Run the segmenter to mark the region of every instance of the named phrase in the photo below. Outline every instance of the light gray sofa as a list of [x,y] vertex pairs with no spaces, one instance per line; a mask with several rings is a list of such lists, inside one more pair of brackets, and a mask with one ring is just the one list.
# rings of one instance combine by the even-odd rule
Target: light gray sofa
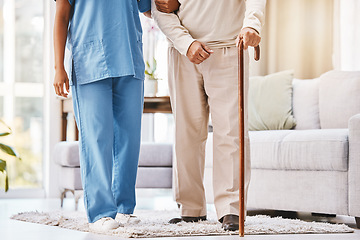
[[[172,188],[172,172],[173,150],[172,144],[162,143],[148,143],[144,142],[141,143],[137,181],[136,184],[136,188]],[[76,141],[64,141],[56,144],[54,151],[53,160],[59,165],[61,170],[59,183],[61,183],[59,187],[62,193],[61,196],[61,206],[63,206],[63,199],[65,198],[67,191],[73,193],[75,201],[75,208],[77,209],[79,199],[83,193],[80,173],[79,150],[79,143]]]
[[[248,207],[253,208],[308,212],[354,216],[357,222],[357,227],[360,228],[360,72],[352,72],[330,71],[317,79],[303,80],[293,79],[293,113],[298,125],[292,130],[249,131],[250,140],[252,171],[248,199]],[[212,161],[212,136],[210,135],[207,145],[205,179],[205,186],[208,200],[212,201],[211,173]]]

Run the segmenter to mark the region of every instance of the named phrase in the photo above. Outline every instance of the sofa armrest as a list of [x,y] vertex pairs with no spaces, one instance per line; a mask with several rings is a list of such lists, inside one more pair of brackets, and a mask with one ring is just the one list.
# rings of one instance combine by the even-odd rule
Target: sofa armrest
[[349,183],[349,215],[360,217],[360,113],[350,118],[349,123],[349,169],[348,173],[349,175],[348,179]]

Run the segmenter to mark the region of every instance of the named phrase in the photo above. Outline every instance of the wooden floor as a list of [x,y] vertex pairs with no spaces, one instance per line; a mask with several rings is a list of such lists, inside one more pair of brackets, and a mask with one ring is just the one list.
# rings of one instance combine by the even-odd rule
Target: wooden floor
[[[60,209],[60,199],[0,199],[0,239],[3,240],[115,240],[120,238],[114,237],[80,232],[61,228],[10,220],[9,217],[14,214],[26,211],[51,211]],[[138,192],[138,198],[137,209],[147,209],[162,210],[167,209],[172,210],[178,208],[172,198],[171,191],[159,191],[154,197],[154,192],[144,192]],[[360,230],[356,229],[355,233],[345,234],[327,234],[323,235],[315,234],[309,234],[303,235],[299,234],[293,235],[266,235],[246,236],[242,239],[251,240],[263,240],[261,239],[280,240],[288,239],[295,240],[360,240]],[[306,221],[326,221],[336,223],[344,223],[355,229],[355,220],[347,216],[327,217],[315,217],[308,213],[300,213],[295,216]],[[163,240],[183,240],[190,239],[213,240],[228,240],[239,239],[239,236],[213,236],[205,237],[161,238]],[[294,217],[293,214],[270,211],[251,210],[248,214],[269,214],[271,215],[284,214],[288,217]],[[64,210],[74,210],[74,200],[69,198],[64,200]],[[82,202],[79,207],[80,211],[84,209]],[[210,212],[215,207],[209,205]]]

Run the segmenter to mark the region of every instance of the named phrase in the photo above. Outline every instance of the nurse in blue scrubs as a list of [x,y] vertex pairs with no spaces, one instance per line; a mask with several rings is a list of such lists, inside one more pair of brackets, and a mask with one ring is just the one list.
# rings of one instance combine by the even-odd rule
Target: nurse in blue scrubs
[[[132,214],[135,206],[135,185],[140,145],[140,132],[143,107],[143,95],[144,65],[142,49],[142,32],[139,16],[139,11],[148,14],[151,6],[150,0],[56,0],[56,14],[54,30],[55,72],[54,88],[58,95],[65,97],[71,88],[76,120],[80,134],[80,158],[82,181],[84,192],[84,199],[90,230],[98,232],[102,232],[118,228],[120,224],[115,220],[118,214]],[[71,70],[66,73],[64,66],[64,57],[65,45],[72,54],[69,64]]]

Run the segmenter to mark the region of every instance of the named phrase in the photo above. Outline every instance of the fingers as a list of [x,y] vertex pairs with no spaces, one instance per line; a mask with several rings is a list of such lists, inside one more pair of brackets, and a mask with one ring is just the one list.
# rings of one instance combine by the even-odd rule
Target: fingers
[[55,83],[53,84],[56,95],[59,95],[59,92],[57,87]]
[[248,37],[246,43],[247,41],[247,46],[250,46],[255,47],[259,45],[260,41],[260,37]]
[[167,8],[160,5],[157,5],[157,10],[164,13],[169,13]]
[[205,60],[210,57],[210,56],[213,52],[209,47],[204,44],[197,41],[194,41],[190,46],[187,53],[187,56],[192,63],[199,64],[203,62]]
[[198,53],[197,53],[199,58],[204,60],[208,58],[210,55],[210,53],[209,53],[203,49],[199,49]]
[[159,0],[155,0],[155,4],[158,11],[162,12],[164,4],[160,1]]
[[67,81],[65,81],[66,92],[69,93],[70,92],[70,88],[69,81],[68,79]]
[[[54,85],[55,93],[59,96],[65,97],[65,99],[68,95],[69,90],[70,91],[69,81],[67,80],[66,79],[64,84],[64,82],[55,82]],[[66,88],[66,93],[65,91]],[[64,88],[65,86],[65,90]]]
[[67,94],[64,90],[64,84],[60,84],[62,85],[58,85],[58,88],[57,86],[59,94],[58,95],[63,97],[67,97]]
[[199,64],[203,62],[204,61],[198,58],[197,58],[193,60],[192,63],[197,64]]
[[189,59],[192,63],[199,64],[203,62],[206,58],[205,58],[200,55],[194,55],[193,57],[189,57]]
[[260,43],[261,37],[257,36],[258,37],[247,36],[249,35],[245,35],[242,37],[238,37],[236,40],[236,46],[238,47],[240,43],[241,40],[243,40],[243,46],[245,50],[250,46],[255,47],[259,45]]
[[240,42],[241,38],[240,39],[240,34],[239,34],[236,39],[236,47],[239,47]]
[[245,51],[248,47],[249,45],[249,37],[246,35],[244,35],[243,38],[243,47]]
[[245,35],[244,35],[243,39],[244,47],[245,51],[249,46],[255,47],[259,45],[260,41],[261,38],[258,36],[254,36],[247,34]]
[[201,45],[206,52],[208,53],[208,58],[212,52],[213,54],[213,50],[211,50],[208,46],[203,43],[201,43]]
[[158,11],[165,13],[170,13],[170,11],[168,7],[168,4],[166,2],[159,0],[155,0],[156,7]]
[[199,64],[206,60],[209,56],[210,58],[210,54],[203,49],[199,49],[195,54],[195,59],[197,60],[193,63]]
[[259,45],[261,40],[261,38],[259,35],[257,39],[256,37],[256,40],[254,44],[255,45],[251,45],[255,47]]
[[241,40],[243,40],[243,45],[244,49],[246,49],[250,46],[254,47],[258,46],[261,40],[261,38],[257,31],[255,29],[248,27],[242,29],[236,40],[236,44],[238,48],[239,45]]
[[59,85],[58,87],[59,91],[59,95],[62,96],[64,96],[64,92],[63,85]]
[[247,35],[242,32],[240,32],[240,33],[237,37],[235,41],[236,41],[236,47],[240,47],[239,46],[242,40],[243,44],[243,49],[247,50],[245,49],[247,49],[249,45],[248,42],[249,42],[248,39]]
[[190,60],[192,63],[199,64],[203,62],[206,58],[202,57],[199,53],[198,55],[194,55]]
[[195,57],[188,57],[191,62],[195,64],[199,64],[203,62],[205,59],[198,56],[193,56]]

